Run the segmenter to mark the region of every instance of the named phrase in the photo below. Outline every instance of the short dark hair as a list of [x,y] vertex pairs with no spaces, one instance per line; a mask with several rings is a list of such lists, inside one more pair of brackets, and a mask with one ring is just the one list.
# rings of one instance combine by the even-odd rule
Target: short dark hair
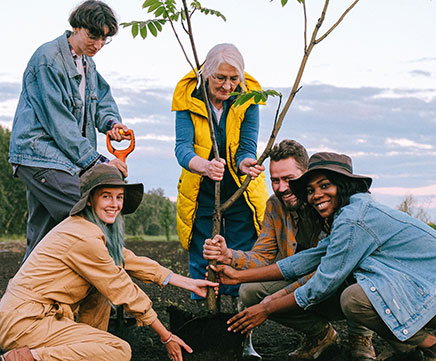
[[[102,37],[115,35],[118,30],[118,23],[115,15],[111,8],[104,2],[96,0],[87,0],[81,4],[70,14],[69,21],[70,25],[74,28],[85,28],[93,35]],[[109,31],[105,34],[105,27],[108,27]]]
[[277,161],[289,158],[291,157],[295,159],[298,167],[302,172],[306,171],[308,167],[309,157],[307,151],[303,145],[294,140],[286,139],[279,143],[274,145],[269,154],[271,161]]

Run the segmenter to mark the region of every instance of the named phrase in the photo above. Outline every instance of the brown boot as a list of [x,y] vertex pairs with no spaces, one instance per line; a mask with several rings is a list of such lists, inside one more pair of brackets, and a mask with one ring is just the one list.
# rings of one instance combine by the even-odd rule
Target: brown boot
[[305,338],[302,345],[294,351],[288,354],[289,360],[314,360],[318,358],[326,349],[338,342],[338,335],[331,324],[328,324],[325,330],[318,334],[311,337],[307,337]]
[[34,358],[30,350],[27,346],[20,348],[9,351],[2,355],[0,355],[0,361],[34,361]]
[[376,360],[376,355],[372,343],[372,336],[365,336],[353,334],[349,334],[349,338],[350,356],[351,360],[356,361],[365,361]]
[[427,361],[436,361],[436,344],[434,344],[434,345],[428,348],[422,349],[420,350],[422,351],[424,355],[424,359]]

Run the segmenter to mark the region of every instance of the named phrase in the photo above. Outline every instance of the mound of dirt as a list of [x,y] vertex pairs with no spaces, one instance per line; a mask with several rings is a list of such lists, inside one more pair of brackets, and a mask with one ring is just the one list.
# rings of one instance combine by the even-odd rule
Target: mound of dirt
[[[136,327],[133,319],[111,320],[109,331],[128,341],[132,348],[132,361],[158,361],[169,360],[166,350],[155,333],[149,327]],[[287,359],[287,354],[299,346],[303,337],[300,333],[271,321],[266,321],[253,332],[253,343],[256,351],[262,355],[264,361],[282,361]],[[188,275],[188,254],[182,248],[178,242],[158,242],[128,241],[126,246],[138,255],[150,257],[178,274]],[[195,315],[200,312],[197,303],[191,300],[189,292],[172,286],[167,286],[162,289],[156,285],[137,282],[153,301],[153,306],[162,322],[169,327],[170,323],[168,307],[175,308]],[[0,243],[0,297],[4,292],[8,281],[17,271],[24,253],[24,245],[9,243]],[[340,333],[340,343],[327,351],[317,360],[322,361],[348,361],[347,327],[344,321],[334,322],[335,329]],[[387,347],[386,343],[375,335],[374,342],[377,353]],[[197,334],[191,335],[197,340],[202,334],[207,335],[208,330],[199,325],[195,327]],[[221,312],[231,314],[233,310],[229,302],[226,303],[223,296]],[[216,350],[215,360],[224,361],[220,354],[224,355],[224,349]],[[202,349],[207,349],[207,345],[196,345],[193,340],[192,348],[197,347],[198,353]],[[215,331],[209,339],[212,344],[211,337],[218,337]],[[409,357],[408,361],[415,361]],[[188,341],[189,335],[185,335]],[[206,343],[208,339],[206,335]]]

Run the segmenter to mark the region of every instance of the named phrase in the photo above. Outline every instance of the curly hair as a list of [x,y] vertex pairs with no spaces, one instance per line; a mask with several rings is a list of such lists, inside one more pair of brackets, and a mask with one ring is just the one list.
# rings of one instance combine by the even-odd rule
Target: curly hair
[[[361,179],[351,178],[341,174],[332,171],[326,170],[320,170],[317,172],[324,174],[331,183],[337,187],[337,193],[336,195],[338,208],[333,212],[335,213],[343,207],[349,204],[351,196],[358,193],[370,193],[368,185],[365,181]],[[315,222],[316,221],[323,222],[324,224],[323,230],[328,234],[330,233],[330,226],[333,219],[334,213],[327,219],[323,219],[320,214],[316,211],[314,207],[309,207],[313,210],[311,216]],[[307,202],[307,192],[305,192],[304,198]]]
[[357,193],[370,193],[367,184],[364,180],[356,178],[351,178],[335,172],[324,170],[325,175],[330,181],[333,184],[337,187],[337,195],[338,205],[339,209],[349,204],[350,197]]
[[[118,30],[118,22],[112,9],[104,2],[97,0],[87,0],[81,4],[70,14],[69,21],[70,25],[74,28],[85,28],[93,35],[99,37],[114,36]],[[104,33],[107,26],[108,32]]]
[[270,152],[269,156],[271,161],[277,161],[289,158],[291,157],[294,158],[300,171],[304,172],[307,170],[308,166],[309,159],[308,154],[304,146],[294,140],[286,139],[279,143],[274,145]]

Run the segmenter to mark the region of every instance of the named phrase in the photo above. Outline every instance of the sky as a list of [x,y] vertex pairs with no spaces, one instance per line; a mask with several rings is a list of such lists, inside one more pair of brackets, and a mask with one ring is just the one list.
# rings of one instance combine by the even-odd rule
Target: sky
[[[305,145],[310,154],[319,151],[332,151],[349,154],[353,159],[355,172],[373,177],[372,193],[376,199],[394,207],[408,195],[413,195],[419,207],[423,207],[432,220],[436,222],[436,56],[434,19],[436,15],[436,0],[390,0],[376,1],[360,0],[334,31],[314,48],[304,71],[300,90],[287,114],[277,140],[293,138]],[[172,200],[176,195],[180,168],[174,156],[174,115],[170,110],[172,93],[177,82],[190,69],[169,27],[155,38],[150,35],[147,39],[133,38],[129,28],[121,28],[115,39],[94,57],[98,70],[109,83],[125,123],[135,131],[137,149],[128,157],[129,180],[143,182],[147,190],[160,187]],[[303,54],[304,39],[302,6],[295,0],[282,7],[279,0],[201,0],[203,6],[221,11],[228,20],[196,13],[192,20],[196,45],[201,61],[214,44],[226,42],[234,43],[244,56],[246,71],[255,77],[265,89],[281,90],[285,101],[296,76]],[[19,96],[21,76],[30,57],[38,46],[57,37],[70,27],[67,20],[70,12],[79,2],[72,0],[26,0],[19,2],[0,2],[0,33],[3,49],[7,50],[0,59],[0,124],[10,128]],[[107,0],[121,22],[150,19],[151,15],[142,9],[142,0]],[[262,107],[259,140],[259,152],[263,151],[271,130],[278,100],[273,99]],[[352,2],[345,0],[330,1],[325,22],[318,34],[323,34]],[[308,1],[308,38],[322,9],[323,1]],[[106,155],[104,137],[99,138],[99,150]],[[186,36],[180,31],[179,36],[191,55]]]

